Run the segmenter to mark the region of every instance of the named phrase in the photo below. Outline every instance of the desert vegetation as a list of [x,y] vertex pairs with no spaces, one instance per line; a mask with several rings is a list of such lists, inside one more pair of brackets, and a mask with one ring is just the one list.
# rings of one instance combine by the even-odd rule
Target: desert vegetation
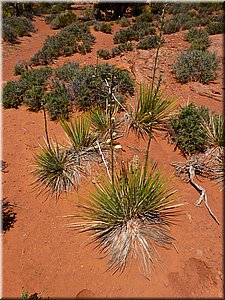
[[[98,3],[83,10],[79,17],[75,14],[71,3],[45,3],[25,5],[3,4],[3,42],[16,43],[19,37],[36,31],[31,22],[35,15],[43,16],[46,23],[58,32],[46,38],[42,48],[28,60],[18,61],[14,70],[15,79],[7,81],[3,89],[3,98],[2,105],[4,109],[19,109],[23,105],[31,112],[43,112],[45,139],[34,153],[32,166],[33,188],[37,195],[58,200],[63,196],[78,192],[85,181],[90,189],[90,194],[80,201],[75,210],[64,217],[68,220],[67,227],[88,235],[90,242],[96,246],[100,256],[109,258],[107,269],[113,273],[122,272],[135,261],[146,278],[150,279],[156,264],[160,263],[159,248],[177,249],[171,229],[184,212],[182,194],[178,202],[177,192],[170,179],[158,165],[151,152],[152,142],[167,138],[168,143],[174,145],[174,151],[179,150],[184,159],[182,162],[170,162],[178,176],[185,182],[191,184],[201,195],[196,202],[198,206],[203,202],[214,221],[220,225],[219,219],[211,209],[207,199],[206,190],[195,180],[196,176],[209,179],[223,187],[224,181],[224,117],[205,106],[198,106],[192,101],[182,106],[178,105],[179,100],[166,94],[162,88],[164,78],[159,69],[160,61],[159,56],[168,35],[185,30],[182,40],[189,43],[189,48],[173,59],[169,72],[181,86],[189,82],[198,82],[207,85],[218,78],[220,63],[216,53],[207,50],[212,44],[211,35],[223,32],[220,4],[185,3],[181,5],[174,3],[165,4],[161,3],[145,4],[121,4],[119,11],[118,4],[110,4]],[[152,71],[149,81],[137,84],[132,74],[116,66],[112,59],[117,56],[122,56],[131,53],[146,53],[150,50],[153,58]],[[111,36],[115,47],[111,49],[96,49],[96,64],[80,64],[74,60],[55,66],[55,62],[77,54],[91,54],[96,41],[93,31],[102,31],[107,36]],[[132,135],[146,146],[141,151],[137,145],[136,154],[131,157],[121,156],[123,141]],[[4,227],[4,233],[14,226],[16,214],[12,209],[13,205],[4,198],[2,209],[8,223]],[[48,119],[55,122],[65,136],[65,143],[58,142],[55,135],[53,139],[48,130]],[[38,299],[38,294],[24,293],[21,298]],[[117,33],[113,28],[114,24],[121,26]],[[101,64],[100,59],[109,60]]]

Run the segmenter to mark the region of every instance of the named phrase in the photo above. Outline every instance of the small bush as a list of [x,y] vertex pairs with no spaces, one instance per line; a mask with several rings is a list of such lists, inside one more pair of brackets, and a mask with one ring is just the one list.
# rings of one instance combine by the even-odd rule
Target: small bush
[[100,31],[104,32],[105,33],[111,34],[112,32],[112,26],[110,24],[103,22],[100,27]]
[[111,56],[114,57],[118,55],[119,55],[124,52],[131,51],[133,50],[133,46],[132,43],[123,43],[121,44],[117,47],[113,48],[111,51]]
[[175,63],[172,68],[174,74],[177,80],[182,83],[185,83],[189,81],[198,81],[202,83],[207,83],[212,80],[213,80],[217,77],[216,72],[219,68],[218,59],[216,53],[212,53],[208,51],[196,50],[190,49],[180,55]]
[[50,119],[54,121],[57,121],[63,118],[64,119],[68,119],[69,117],[69,113],[70,111],[69,106],[71,102],[66,88],[64,85],[57,81],[55,81],[53,86],[53,90],[50,92],[45,96],[45,107],[49,114]]
[[69,82],[74,75],[75,75],[79,68],[79,64],[75,62],[68,62],[68,63],[59,68],[55,69],[55,76],[59,79],[64,81]]
[[123,103],[123,95],[132,95],[134,91],[133,85],[134,83],[130,76],[128,72],[119,69],[111,65],[107,64],[98,64],[97,67],[90,65],[83,68],[79,69],[73,77],[68,87],[69,93],[71,98],[80,110],[89,110],[89,109],[97,106],[101,107],[105,107],[106,101],[109,96],[108,91],[108,87],[106,86],[105,79],[107,79],[110,85],[112,73],[114,74],[113,78],[112,87],[115,94]]
[[100,48],[97,52],[97,55],[102,58],[106,60],[107,60],[111,58],[111,54],[110,51],[101,49]]
[[206,31],[207,31],[209,35],[219,34],[224,33],[224,22],[213,22],[209,23],[206,27]]
[[33,86],[33,87],[27,90],[24,94],[23,99],[23,103],[28,107],[30,111],[37,112],[43,107],[44,99],[44,90],[45,92],[44,86]]
[[17,42],[17,38],[22,36],[29,35],[30,32],[34,32],[35,30],[34,26],[32,24],[31,20],[28,19],[24,17],[19,17],[14,16],[10,17],[5,17],[3,20],[3,40],[7,42],[14,43],[15,43]]
[[14,71],[14,75],[20,75],[27,70],[28,70],[28,63],[25,61],[18,61],[20,62],[16,63]]
[[209,117],[209,113],[208,108],[204,107],[197,107],[192,103],[181,109],[178,115],[172,117],[169,122],[169,135],[172,142],[175,146],[177,148],[181,151],[183,155],[191,155],[197,152],[204,152],[208,144],[207,139],[207,134],[206,130],[202,125],[202,120],[208,121]]
[[171,34],[177,32],[181,29],[181,24],[174,20],[169,20],[171,21],[166,22],[164,26],[164,29],[163,30],[165,34]]
[[52,20],[50,24],[52,29],[58,29],[63,28],[67,26],[76,21],[76,16],[75,14],[71,12],[66,12],[68,13],[62,13],[58,15]]
[[159,36],[155,35],[150,35],[152,36],[148,36],[148,37],[143,39],[138,42],[136,47],[138,48],[136,49],[143,49],[145,50],[150,49],[157,48],[157,47],[160,43],[161,45],[163,41]]
[[148,11],[144,12],[140,15],[136,17],[136,22],[140,23],[147,22],[152,22],[153,18],[153,16],[151,12],[150,11],[146,12]]
[[95,38],[94,36],[90,34],[90,30],[88,25],[84,23],[77,23],[75,22],[63,28],[60,32],[53,36],[47,38],[42,49],[34,55],[31,59],[31,64],[34,65],[40,65],[38,64],[44,65],[49,63],[60,56],[67,56],[71,55],[75,53],[80,53],[85,54],[91,51],[91,46],[93,45]]
[[19,81],[8,81],[6,85],[3,89],[3,98],[2,102],[3,106],[5,109],[12,108],[17,108],[22,104],[23,100],[23,95],[26,89],[26,86]]
[[119,25],[120,23],[121,27],[128,27],[130,24],[130,20],[128,19],[129,18],[123,17],[119,20]]
[[205,50],[210,46],[211,42],[209,39],[209,37],[207,31],[203,29],[191,28],[185,36],[185,39],[191,43],[191,48],[194,49],[201,50]]

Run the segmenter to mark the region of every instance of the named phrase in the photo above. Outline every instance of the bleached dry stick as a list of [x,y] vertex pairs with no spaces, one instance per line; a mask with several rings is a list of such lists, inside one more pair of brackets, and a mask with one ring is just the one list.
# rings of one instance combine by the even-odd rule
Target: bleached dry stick
[[216,217],[211,210],[208,204],[206,193],[205,189],[203,188],[194,181],[195,173],[195,171],[192,165],[190,165],[189,168],[189,172],[190,182],[201,194],[198,201],[197,200],[196,205],[199,206],[204,199],[204,201],[205,205],[208,210],[210,214],[217,223],[218,224],[220,224]]
[[102,151],[100,145],[98,141],[96,141],[97,145],[98,145],[99,151],[101,155],[103,162],[106,168],[107,173],[111,181],[111,176],[106,162]]

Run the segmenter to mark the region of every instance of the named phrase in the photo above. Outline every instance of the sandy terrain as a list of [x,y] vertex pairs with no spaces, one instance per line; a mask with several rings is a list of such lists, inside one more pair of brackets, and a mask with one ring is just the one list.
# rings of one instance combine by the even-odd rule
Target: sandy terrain
[[[38,145],[43,143],[44,127],[42,112],[36,113],[29,112],[24,106],[17,110],[13,109],[3,110],[3,159],[8,164],[3,177],[3,194],[9,201],[18,205],[13,209],[17,213],[15,225],[3,235],[3,297],[19,297],[24,290],[46,297],[131,297],[173,297],[205,297],[223,297],[222,285],[223,279],[222,261],[223,257],[223,240],[222,236],[223,220],[223,210],[222,193],[219,188],[207,180],[202,181],[201,185],[206,189],[211,208],[221,223],[220,225],[216,224],[204,206],[196,207],[195,203],[200,194],[190,185],[182,182],[174,175],[174,169],[170,166],[171,162],[185,160],[178,151],[174,152],[174,147],[168,144],[166,140],[159,137],[157,142],[153,141],[150,149],[151,157],[158,161],[159,166],[167,176],[171,176],[171,182],[178,191],[179,201],[184,203],[184,214],[179,217],[178,225],[172,228],[172,234],[175,239],[178,253],[174,250],[158,249],[165,267],[156,266],[156,270],[152,272],[151,282],[142,276],[135,265],[121,275],[105,272],[107,260],[102,258],[93,250],[94,245],[86,246],[87,234],[79,235],[64,226],[69,221],[61,217],[74,212],[81,196],[86,194],[87,183],[83,184],[77,193],[62,196],[58,202],[53,199],[45,200],[44,196],[37,197],[37,193],[32,190],[31,184],[34,179],[30,173],[32,169],[33,152],[38,151]],[[174,60],[189,44],[183,40],[184,32],[165,36],[165,43],[160,51],[159,69],[164,73],[163,86],[166,94],[178,98],[181,105],[192,101],[198,105],[204,105],[217,112],[222,113],[222,78],[218,78],[208,86],[211,92],[215,91],[221,95],[221,101],[202,95],[192,90],[193,83],[182,85],[176,82],[169,69]],[[21,43],[15,46],[3,45],[3,82],[17,78],[13,74],[15,65],[18,60],[27,60],[41,48],[46,37],[56,33],[38,17],[34,23],[38,30],[29,37],[20,38]],[[131,71],[137,83],[150,78],[154,50],[135,51],[107,61]],[[97,38],[92,52],[84,56],[79,54],[57,60],[55,64],[60,65],[70,60],[83,64],[96,64],[96,51],[103,48],[108,49],[114,48],[112,35],[92,31]],[[210,50],[217,51],[222,66],[223,59],[222,42],[222,35],[209,36],[213,42]],[[56,135],[59,142],[64,140],[64,133],[58,124],[48,121],[51,137]],[[135,146],[137,142],[132,135],[121,141],[128,157],[134,152],[128,145]],[[142,140],[138,146],[143,149],[145,144]],[[118,30],[118,25],[114,25],[114,30]]]

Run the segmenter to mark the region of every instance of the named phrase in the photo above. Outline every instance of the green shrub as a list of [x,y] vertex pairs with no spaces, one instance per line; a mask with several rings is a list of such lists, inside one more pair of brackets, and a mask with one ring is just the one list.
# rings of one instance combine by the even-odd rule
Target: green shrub
[[165,23],[164,28],[163,30],[164,34],[171,34],[177,32],[181,29],[181,24],[174,20],[169,20],[169,21]]
[[50,92],[45,96],[45,107],[49,114],[50,119],[54,121],[57,121],[63,118],[68,120],[70,110],[69,106],[71,102],[70,99],[69,95],[66,88],[64,84],[60,83],[59,81],[55,81],[53,85],[53,90]]
[[155,34],[156,31],[154,27],[150,26],[147,22],[140,23],[142,22],[137,22],[133,24],[133,25],[126,29],[122,29],[115,34],[113,39],[115,44],[124,43],[134,40],[137,41],[144,37],[145,36],[152,34]]
[[110,24],[103,22],[100,27],[100,31],[104,32],[105,33],[111,34],[112,32],[112,26]]
[[[71,80],[71,82],[68,87],[71,99],[76,105],[80,110],[88,110],[93,107],[99,106],[100,107],[105,107],[106,101],[109,96],[108,91],[108,87],[106,86],[105,79],[107,79],[110,85],[111,84],[114,92],[117,98],[122,102],[124,101],[123,95],[132,95],[134,91],[133,87],[134,83],[130,76],[128,72],[119,69],[111,65],[107,64],[98,64],[97,67],[90,65],[84,67],[78,70]],[[113,82],[111,82],[111,77],[113,73]]]
[[14,16],[10,17],[5,17],[3,20],[3,40],[7,42],[14,43],[18,42],[17,41],[17,38],[22,36],[29,35],[30,32],[34,32],[36,30],[35,29],[30,20],[24,17],[19,17]]
[[209,35],[219,34],[224,33],[224,22],[213,22],[209,23],[206,27],[206,29]]
[[66,12],[68,13],[62,13],[58,15],[52,20],[50,24],[52,29],[58,29],[63,28],[67,26],[76,21],[76,16],[75,14],[71,12]]
[[48,67],[42,67],[44,68],[36,69],[32,69],[22,73],[21,76],[20,81],[24,84],[29,87],[36,86],[41,86],[45,84],[46,80],[50,77],[52,73],[52,69]]
[[207,134],[206,130],[202,125],[202,120],[208,121],[209,117],[209,113],[208,108],[204,107],[197,107],[192,103],[181,109],[178,115],[172,117],[169,122],[169,135],[172,142],[175,146],[177,148],[181,151],[183,155],[189,155],[193,154],[197,152],[204,152],[208,144],[207,139]]
[[31,65],[37,65],[41,64],[42,65],[50,63],[54,59],[58,58],[60,56],[68,56],[78,52],[84,54],[85,54],[91,51],[91,47],[94,43],[95,37],[90,34],[90,30],[88,25],[84,23],[79,23],[75,22],[75,23],[69,25],[62,29],[60,32],[53,36],[47,38],[42,49],[34,55],[31,59]]
[[136,22],[139,23],[152,22],[153,18],[153,16],[151,12],[149,11],[145,11],[147,12],[144,12],[138,16],[136,18]]
[[3,97],[2,101],[3,107],[7,109],[10,108],[17,108],[22,104],[23,100],[23,95],[26,89],[26,86],[19,81],[8,81],[6,85],[3,89]]
[[28,70],[28,63],[25,61],[18,61],[20,62],[16,63],[14,71],[14,75],[20,75],[27,70]]
[[203,29],[191,28],[185,36],[185,40],[189,41],[191,44],[191,48],[194,49],[201,50],[205,50],[210,46],[211,42],[209,39],[209,37],[207,31]]
[[28,107],[30,111],[37,112],[43,107],[44,101],[44,93],[45,91],[44,86],[33,86],[33,87],[29,89],[24,93],[23,98],[23,103]]
[[119,45],[119,46],[112,49],[111,52],[111,56],[114,57],[118,55],[119,55],[124,52],[131,51],[133,50],[133,46],[131,42],[130,44],[129,42],[127,43],[123,43]]
[[208,51],[196,50],[190,49],[180,55],[173,66],[172,65],[172,70],[177,80],[182,83],[185,83],[189,81],[198,81],[202,83],[207,83],[212,80],[214,80],[217,76],[216,72],[219,68],[218,59],[216,53],[212,53]]
[[120,23],[121,27],[128,27],[130,24],[130,20],[128,19],[129,18],[123,17],[119,20],[119,25]]
[[63,65],[63,66],[56,69],[55,70],[55,76],[59,79],[64,81],[69,82],[76,73],[77,72],[79,68],[79,64],[75,62],[68,62],[68,63]]
[[156,48],[158,47],[158,45],[163,43],[163,41],[159,36],[155,35],[151,35],[139,41],[136,46],[137,49],[144,49],[144,50]]
[[97,52],[97,55],[102,58],[106,60],[107,60],[111,58],[111,54],[110,51],[101,49],[100,48]]

